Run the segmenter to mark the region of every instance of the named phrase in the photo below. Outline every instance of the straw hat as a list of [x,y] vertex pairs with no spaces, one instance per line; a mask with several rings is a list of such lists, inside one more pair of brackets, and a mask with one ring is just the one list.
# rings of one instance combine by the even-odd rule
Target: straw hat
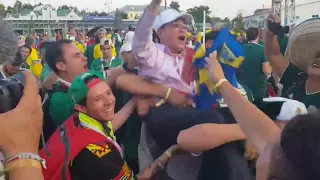
[[319,54],[320,56],[320,18],[313,18],[303,22],[292,29],[289,40],[286,52],[286,57],[293,63],[306,72],[308,67],[311,64],[317,61],[320,61]]

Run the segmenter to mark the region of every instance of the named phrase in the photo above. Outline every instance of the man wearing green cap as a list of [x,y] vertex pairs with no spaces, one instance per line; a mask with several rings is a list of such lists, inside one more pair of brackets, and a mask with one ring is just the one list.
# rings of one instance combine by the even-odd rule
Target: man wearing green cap
[[[114,112],[115,104],[115,98],[110,87],[105,81],[105,77],[98,73],[93,73],[87,72],[77,76],[69,88],[68,95],[72,100],[76,113],[66,120],[55,132],[49,140],[47,144],[49,153],[46,153],[44,149],[40,151],[40,155],[51,165],[44,172],[45,179],[64,179],[63,167],[67,167],[70,173],[72,179],[82,180],[93,179],[111,179],[120,180],[125,179],[129,180],[144,179],[150,179],[153,171],[159,167],[159,162],[155,162],[152,166],[137,176],[134,175],[123,158],[122,150],[119,144],[117,144],[114,132],[122,126],[130,115],[135,107],[135,103],[131,100],[117,113]],[[64,154],[68,154],[70,158],[65,158]],[[72,147],[65,152],[65,147]],[[56,158],[51,158],[46,154],[49,154]],[[60,140],[63,135],[63,141]]]
[[[60,40],[60,41],[49,43],[46,53],[46,61],[49,66],[58,77],[57,83],[51,93],[47,104],[48,108],[44,108],[44,115],[46,120],[53,121],[56,126],[61,125],[74,111],[74,107],[72,101],[66,92],[67,92],[72,82],[74,81],[75,77],[82,73],[88,72],[88,64],[87,59],[75,45],[72,41],[68,40]],[[135,84],[133,88],[139,91],[143,95],[154,96],[162,98],[166,97],[167,88],[160,85],[156,85],[152,84],[147,81],[144,81],[139,84]],[[130,71],[130,67],[123,65],[124,66],[117,67],[110,70],[99,72],[102,76],[107,77],[108,74],[107,81],[109,85],[113,85],[119,75]],[[180,95],[177,91],[173,91],[174,95],[169,98],[169,102],[174,102]]]

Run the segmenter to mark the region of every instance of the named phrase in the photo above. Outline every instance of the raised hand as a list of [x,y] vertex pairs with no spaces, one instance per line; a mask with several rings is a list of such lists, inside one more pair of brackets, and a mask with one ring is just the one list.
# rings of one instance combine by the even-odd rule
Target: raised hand
[[39,88],[36,78],[29,72],[25,72],[26,79],[26,83],[23,95],[19,103],[16,108],[6,113],[0,114],[0,149],[4,151],[6,157],[11,156],[24,152],[37,153],[38,149],[39,141],[42,128],[43,120],[42,122],[43,114],[41,104],[41,98],[38,94]]
[[215,50],[214,52],[210,54],[211,55],[204,60],[206,60],[208,64],[207,66],[209,70],[209,75],[214,84],[218,83],[220,80],[225,79],[224,73],[220,64],[218,61],[217,57],[217,53]]

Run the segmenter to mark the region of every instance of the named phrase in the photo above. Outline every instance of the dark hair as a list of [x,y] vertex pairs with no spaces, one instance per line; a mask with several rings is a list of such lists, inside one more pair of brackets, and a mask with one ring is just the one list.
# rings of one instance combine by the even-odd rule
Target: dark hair
[[22,50],[20,49],[25,48],[29,49],[29,52],[31,55],[32,49],[30,46],[24,45],[19,49]]
[[31,47],[33,45],[34,41],[35,40],[31,37],[26,37],[25,42],[25,46]]
[[290,27],[288,26],[284,26],[284,34],[289,34],[290,30]]
[[48,65],[57,75],[59,74],[59,70],[56,68],[56,64],[59,62],[64,62],[64,55],[63,46],[67,44],[71,44],[74,42],[72,41],[67,39],[63,39],[55,42],[50,42],[47,46],[47,48],[45,54],[46,61]]
[[118,33],[120,31],[118,29],[114,29],[114,33]]
[[97,36],[96,34],[95,39],[96,44],[99,43],[100,43],[100,39],[98,35]]
[[249,41],[253,41],[257,39],[259,34],[259,32],[258,28],[249,28],[246,33],[247,33],[247,40]]
[[13,62],[12,60],[11,65],[16,67],[21,66],[22,62],[23,64],[23,59],[21,53],[18,51],[15,56]]
[[155,42],[155,40],[159,40],[158,41],[160,44],[160,39],[157,34],[155,30],[153,30],[152,39],[153,37],[153,42]]
[[217,37],[220,31],[211,31],[208,33],[206,33],[205,38],[206,42],[208,40],[216,40]]
[[[320,135],[319,131],[320,127],[320,113],[318,112],[297,116],[290,120],[283,130],[281,134],[280,150],[281,150],[283,154],[279,162],[276,166],[277,171],[275,172],[274,177],[278,180],[295,180],[316,179],[320,179],[320,169],[318,168],[320,163]],[[280,177],[287,177],[286,179]]]
[[47,42],[44,42],[37,47],[40,49],[45,49],[46,50],[51,42],[45,41]]
[[131,25],[128,27],[129,32],[130,31],[133,31],[133,29]]

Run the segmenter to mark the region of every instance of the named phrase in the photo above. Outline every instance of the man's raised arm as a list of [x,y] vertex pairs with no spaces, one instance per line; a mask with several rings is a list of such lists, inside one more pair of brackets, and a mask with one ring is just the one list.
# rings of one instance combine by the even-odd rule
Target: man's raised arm
[[140,66],[144,66],[151,67],[151,68],[161,66],[164,59],[158,56],[164,56],[164,54],[155,47],[155,45],[152,40],[152,33],[153,25],[155,21],[158,14],[160,5],[162,1],[163,0],[153,0],[148,6],[145,10],[137,25],[133,42],[132,47],[133,52],[137,59],[140,65]]

